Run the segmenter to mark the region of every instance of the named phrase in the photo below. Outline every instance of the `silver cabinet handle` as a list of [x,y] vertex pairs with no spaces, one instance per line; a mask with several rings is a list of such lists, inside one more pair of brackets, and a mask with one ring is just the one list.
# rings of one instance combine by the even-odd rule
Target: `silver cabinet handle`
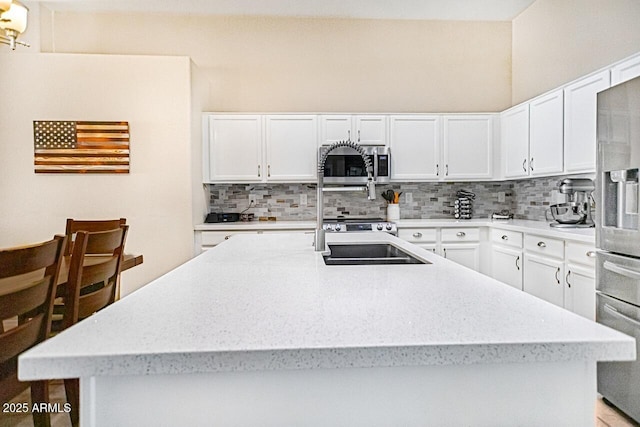
[[503,235],[502,234],[501,239],[506,241],[507,239],[508,241],[508,237],[507,235]]
[[270,165],[268,165],[268,175],[266,176],[270,177],[271,176],[270,171]]
[[530,167],[531,171],[534,171],[533,163],[534,159],[533,156],[530,161]]
[[352,139],[351,138],[351,130],[348,130],[348,140]]
[[258,177],[261,177],[261,165],[258,165]]
[[594,258],[596,256],[596,252],[594,251],[587,251],[586,254],[586,256],[590,258]]
[[526,174],[527,170],[526,165],[527,160],[526,157],[523,161],[522,168],[523,166],[523,170]]
[[360,134],[360,130],[358,130],[357,142],[360,142],[361,140]]
[[558,275],[560,271],[560,268],[558,267],[556,272],[555,274],[555,278],[558,284],[560,284],[560,281]]
[[445,176],[448,176],[449,174],[448,164],[445,165],[446,173],[445,171]]
[[639,327],[640,325],[640,321],[639,321],[619,312],[617,309],[610,305],[605,303],[604,305],[604,309],[610,313],[623,319],[633,324],[637,327]]
[[439,164],[436,164],[436,175],[439,176]]
[[626,277],[636,280],[640,280],[640,272],[630,269],[626,268],[614,263],[606,260],[603,264],[603,267],[608,270]]
[[443,252],[444,258],[447,258],[447,254],[446,256],[447,253],[446,250],[447,252],[446,248],[443,248]]
[[466,233],[464,232],[459,232],[455,235],[458,237],[465,237],[466,235]]
[[569,270],[566,275],[565,280],[566,282],[568,287],[569,287],[570,289],[571,285],[569,281],[569,278],[571,271]]
[[228,240],[231,236],[232,235],[226,235],[224,238],[224,240]]
[[542,241],[538,242],[537,245],[539,247],[544,248],[546,247],[546,243]]
[[520,258],[520,256],[516,256],[518,257],[516,258],[515,263],[517,270],[520,270],[519,262]]
[[413,237],[418,238],[422,237],[422,233],[418,232],[414,233],[413,232]]

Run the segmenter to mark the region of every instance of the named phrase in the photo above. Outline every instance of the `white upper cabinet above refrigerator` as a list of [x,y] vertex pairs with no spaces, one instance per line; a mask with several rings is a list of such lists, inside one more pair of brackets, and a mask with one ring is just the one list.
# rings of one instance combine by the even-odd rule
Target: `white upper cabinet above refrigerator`
[[362,145],[387,145],[387,115],[370,115],[366,114],[360,115],[341,114],[337,115],[320,115],[320,145],[329,145],[339,141],[351,140]]
[[597,93],[610,87],[610,71],[606,70],[582,79],[567,86],[564,90],[564,169],[565,173],[594,172],[596,167],[596,125],[597,103]]
[[611,86],[613,86],[625,82],[634,78],[640,76],[640,55],[636,55],[616,65],[611,68]]

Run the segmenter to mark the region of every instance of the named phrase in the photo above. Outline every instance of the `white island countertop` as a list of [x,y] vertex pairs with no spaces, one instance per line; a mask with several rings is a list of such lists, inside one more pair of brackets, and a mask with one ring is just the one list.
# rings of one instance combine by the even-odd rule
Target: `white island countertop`
[[486,363],[627,360],[635,359],[635,340],[389,235],[364,233],[343,235],[327,234],[327,241],[387,241],[433,263],[421,265],[327,266],[312,246],[313,236],[308,234],[238,235],[206,252],[68,330],[21,355],[18,371],[22,380],[124,375],[179,374],[211,372],[437,365]]

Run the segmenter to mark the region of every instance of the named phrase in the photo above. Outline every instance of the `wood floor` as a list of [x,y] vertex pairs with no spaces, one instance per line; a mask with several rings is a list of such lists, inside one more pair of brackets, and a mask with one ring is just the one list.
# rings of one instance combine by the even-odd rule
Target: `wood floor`
[[[609,406],[600,397],[596,403],[596,418],[595,427],[640,427],[639,424],[628,418],[614,408]],[[33,427],[32,419],[30,414],[8,414],[0,413],[0,427]],[[62,381],[53,381],[50,387],[51,403],[62,403],[66,402],[64,387]],[[61,413],[59,414],[52,414],[52,427],[71,427],[68,414]],[[28,390],[23,393],[11,401],[13,402],[30,402],[30,396]]]

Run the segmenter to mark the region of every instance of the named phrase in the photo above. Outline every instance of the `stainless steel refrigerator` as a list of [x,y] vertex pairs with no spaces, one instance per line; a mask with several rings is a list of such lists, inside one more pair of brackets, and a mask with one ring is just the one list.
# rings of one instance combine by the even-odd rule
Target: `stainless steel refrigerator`
[[[596,188],[596,243],[598,247],[596,269],[597,306],[596,321],[636,338],[637,354],[640,354],[640,235],[639,212],[640,128],[640,77],[613,87],[598,94],[597,130],[598,140]],[[640,422],[640,361],[630,362],[600,362],[597,367],[598,391],[606,399],[636,421]]]

